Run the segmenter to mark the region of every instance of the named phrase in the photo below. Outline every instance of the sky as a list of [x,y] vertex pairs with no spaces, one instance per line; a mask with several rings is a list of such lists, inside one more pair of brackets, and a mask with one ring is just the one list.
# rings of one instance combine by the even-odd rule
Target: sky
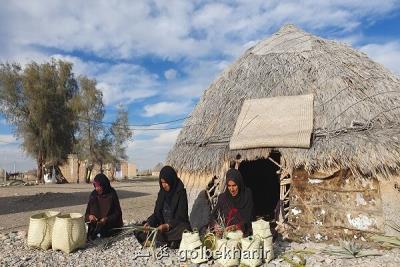
[[[105,122],[114,121],[118,104],[126,105],[129,115],[129,125],[146,125],[178,120],[174,122],[149,126],[133,126],[134,138],[126,144],[129,160],[135,162],[140,170],[151,168],[159,162],[164,162],[166,155],[175,142],[184,118],[189,115],[204,91],[220,73],[237,59],[245,50],[270,36],[285,24],[291,23],[313,34],[347,44],[362,51],[394,73],[400,76],[400,0],[341,0],[309,1],[227,0],[215,1],[161,0],[157,1],[143,0],[128,1],[106,0],[65,1],[51,0],[8,1],[0,0],[0,62],[17,62],[23,65],[32,61],[45,62],[52,58],[68,60],[74,64],[73,70],[76,75],[86,75],[97,80],[98,87],[103,93],[106,109]],[[34,159],[27,157],[21,149],[20,142],[13,134],[13,128],[0,114],[0,167],[10,171],[31,169],[35,167]]]

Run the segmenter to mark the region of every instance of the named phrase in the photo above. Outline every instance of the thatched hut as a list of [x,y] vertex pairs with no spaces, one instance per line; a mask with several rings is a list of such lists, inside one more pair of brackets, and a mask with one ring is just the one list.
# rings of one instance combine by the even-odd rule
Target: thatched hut
[[393,221],[400,224],[400,194],[395,185],[399,184],[400,160],[400,79],[381,65],[368,58],[365,54],[346,45],[314,36],[288,24],[267,39],[250,48],[220,75],[206,90],[182,129],[166,161],[177,169],[187,189],[191,214],[198,212],[193,206],[212,177],[216,176],[223,181],[225,173],[230,166],[234,166],[242,172],[246,183],[253,191],[257,215],[267,215],[273,218],[278,206],[281,220],[288,223],[291,237],[296,238],[323,240],[344,235],[361,235],[366,232],[391,233],[385,222]]

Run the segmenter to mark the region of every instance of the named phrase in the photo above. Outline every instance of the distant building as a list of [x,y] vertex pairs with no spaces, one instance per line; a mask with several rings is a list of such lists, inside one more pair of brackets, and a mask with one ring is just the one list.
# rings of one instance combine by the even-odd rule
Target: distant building
[[[66,161],[63,165],[59,166],[63,176],[64,176],[69,183],[76,183],[78,179],[78,159],[76,154],[69,154]],[[115,179],[122,179],[131,177],[136,176],[136,164],[132,162],[122,161],[116,168],[114,175]],[[84,181],[85,171],[85,164],[86,163],[82,162],[79,167],[79,180],[80,182]],[[110,164],[103,164],[103,170],[104,174],[111,178],[111,174],[112,169]],[[100,165],[95,164],[92,171],[90,179],[92,180],[100,171]]]
[[6,178],[6,171],[4,169],[0,168],[0,181],[1,183],[4,179],[5,182]]
[[137,168],[135,163],[131,162],[129,163],[128,164],[128,168],[127,172],[128,174],[128,178],[134,177],[137,176]]
[[157,176],[158,177],[160,173],[161,168],[162,170],[163,164],[164,163],[159,163],[153,167],[152,174],[150,175],[155,176]]

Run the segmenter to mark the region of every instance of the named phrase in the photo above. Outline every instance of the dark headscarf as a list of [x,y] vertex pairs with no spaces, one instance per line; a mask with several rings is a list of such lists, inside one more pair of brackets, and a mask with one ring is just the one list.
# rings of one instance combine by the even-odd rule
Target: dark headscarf
[[90,196],[89,201],[85,215],[86,221],[88,221],[88,216],[92,214],[96,216],[99,219],[107,217],[108,218],[107,227],[112,228],[117,227],[121,227],[123,224],[122,217],[122,213],[117,192],[111,187],[110,182],[106,175],[101,173],[96,175],[93,181],[94,183],[98,184],[102,187],[103,191],[101,195],[96,192],[96,190],[93,190]]
[[235,182],[238,187],[238,193],[234,198],[231,194],[227,188],[225,192],[226,197],[229,202],[236,208],[240,210],[245,208],[249,201],[252,201],[251,197],[251,193],[249,193],[249,189],[244,185],[243,179],[241,173],[237,170],[232,168],[227,171],[226,176],[226,185],[228,185],[228,182],[231,181]]
[[[170,203],[173,196],[177,188],[178,180],[177,174],[175,170],[170,166],[164,166],[161,170],[159,175],[159,179],[160,189],[164,191],[166,202]],[[167,182],[170,187],[170,189],[168,192],[164,190],[161,183],[161,179],[163,179]]]
[[110,182],[106,175],[102,174],[104,173],[100,173],[96,175],[94,179],[94,183],[99,183],[103,190],[103,194],[107,194],[114,190],[113,189],[110,184]]

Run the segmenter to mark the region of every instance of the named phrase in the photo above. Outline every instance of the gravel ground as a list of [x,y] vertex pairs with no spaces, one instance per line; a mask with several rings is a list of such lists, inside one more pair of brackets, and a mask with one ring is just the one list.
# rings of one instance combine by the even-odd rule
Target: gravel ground
[[[197,266],[194,264],[180,262],[177,251],[168,249],[163,251],[169,255],[158,259],[151,257],[139,257],[135,258],[135,252],[141,251],[141,247],[134,236],[128,236],[121,240],[115,242],[106,250],[101,251],[101,244],[102,240],[98,240],[75,252],[70,254],[66,254],[59,251],[32,249],[26,246],[26,231],[19,231],[6,234],[0,234],[0,266],[53,266],[57,265],[62,266],[177,266],[181,265],[190,266]],[[379,251],[384,255],[380,256],[367,257],[355,259],[340,259],[322,254],[318,253],[309,256],[305,256],[306,266],[400,266],[400,250],[398,249]],[[263,266],[292,266],[281,258],[284,252],[286,256],[290,251],[307,250],[321,251],[327,244],[307,243],[302,244],[296,243],[281,242],[276,244],[274,249],[277,256],[274,260]],[[217,265],[212,260],[205,264],[200,266]],[[142,250],[143,256],[148,250]],[[160,256],[161,250],[157,250]]]
[[[62,252],[49,250],[45,251],[28,248],[26,244],[26,234],[30,215],[47,209],[60,210],[64,212],[84,212],[87,198],[91,189],[90,185],[65,185],[18,187],[0,188],[0,266],[132,266],[197,266],[193,264],[180,262],[177,251],[166,249],[168,256],[158,259],[151,257],[135,257],[135,252],[141,251],[141,246],[133,236],[128,236],[121,240],[114,242],[111,247],[103,251],[100,248],[100,239],[71,254],[66,254]],[[292,266],[281,257],[285,256],[295,261],[299,260],[299,256],[293,256],[293,251],[311,250],[317,253],[305,256],[306,266],[400,266],[400,249],[386,250],[378,250],[383,256],[377,256],[349,259],[341,259],[319,253],[328,244],[312,243],[291,243],[282,241],[275,244],[275,259],[264,266]],[[125,222],[134,222],[143,220],[152,212],[159,184],[155,181],[136,181],[128,183],[116,183],[112,184],[120,195]],[[212,260],[199,266],[217,265]]]

